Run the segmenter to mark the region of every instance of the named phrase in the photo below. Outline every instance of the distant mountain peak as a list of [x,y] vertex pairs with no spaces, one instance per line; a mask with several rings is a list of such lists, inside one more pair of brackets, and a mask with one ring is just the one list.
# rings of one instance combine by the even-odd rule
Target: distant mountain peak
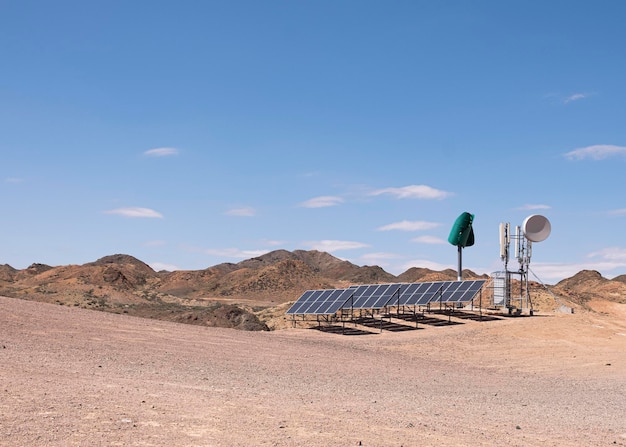
[[145,263],[134,257],[130,255],[124,254],[115,254],[113,255],[105,256],[93,262],[85,264],[85,266],[104,266],[110,264],[116,264],[120,265],[129,264],[148,269],[153,272],[153,269]]

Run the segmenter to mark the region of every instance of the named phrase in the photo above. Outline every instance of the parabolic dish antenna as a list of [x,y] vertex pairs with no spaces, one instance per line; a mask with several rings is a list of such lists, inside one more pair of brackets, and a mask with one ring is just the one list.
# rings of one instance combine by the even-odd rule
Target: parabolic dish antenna
[[534,242],[540,242],[545,240],[550,235],[551,229],[551,225],[548,219],[541,215],[531,215],[526,218],[523,223],[522,227],[524,235],[529,241]]

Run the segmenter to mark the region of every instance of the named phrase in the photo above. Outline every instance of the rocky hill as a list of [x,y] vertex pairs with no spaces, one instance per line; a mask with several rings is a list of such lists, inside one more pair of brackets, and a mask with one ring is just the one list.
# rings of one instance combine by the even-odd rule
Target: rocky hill
[[[339,259],[325,252],[276,250],[261,256],[234,263],[226,263],[194,271],[157,272],[143,262],[129,255],[119,254],[104,257],[83,265],[70,265],[54,267],[43,264],[34,264],[21,271],[7,265],[0,265],[0,295],[141,316],[198,324],[253,330],[268,329],[266,322],[278,315],[283,315],[288,306],[305,291],[311,289],[346,287],[353,284],[455,280],[458,273],[452,269],[437,272],[424,268],[412,268],[396,277],[377,266],[359,266]],[[626,303],[626,274],[609,281],[597,272],[584,271],[551,287],[550,294],[539,284],[531,283],[531,292],[542,309],[556,308],[564,300],[568,306],[593,310],[593,303],[599,300]],[[467,279],[482,277],[466,269],[462,276]],[[559,302],[555,300],[553,293],[560,297]]]
[[626,304],[626,275],[622,275],[610,280],[603,277],[598,271],[584,270],[571,277],[563,280],[553,287],[558,291],[562,297],[586,309],[593,309],[593,304],[598,301],[607,301]]

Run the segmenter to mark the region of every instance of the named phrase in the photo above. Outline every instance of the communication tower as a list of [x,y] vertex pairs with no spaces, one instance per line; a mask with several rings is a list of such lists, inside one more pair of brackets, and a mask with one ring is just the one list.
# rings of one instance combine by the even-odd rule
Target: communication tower
[[[501,223],[499,228],[500,232],[500,256],[504,264],[504,271],[493,273],[494,289],[494,305],[505,306],[509,309],[509,313],[520,313],[524,309],[528,309],[531,316],[533,313],[532,301],[529,292],[528,281],[529,266],[532,254],[532,243],[544,241],[550,234],[552,226],[546,217],[539,215],[531,215],[524,220],[522,226],[516,226],[513,234],[511,234],[511,225],[507,223]],[[513,254],[519,265],[518,270],[509,270],[510,252],[510,243],[512,239],[514,243],[514,250]],[[513,274],[519,276],[518,285],[513,291],[514,284],[511,278]]]

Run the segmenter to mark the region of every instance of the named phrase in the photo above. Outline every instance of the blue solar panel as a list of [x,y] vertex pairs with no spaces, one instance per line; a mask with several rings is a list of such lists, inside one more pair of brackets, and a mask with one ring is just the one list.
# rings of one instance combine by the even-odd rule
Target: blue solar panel
[[388,289],[381,298],[381,302],[385,298],[389,298],[385,301],[384,305],[378,308],[387,307],[400,306],[404,296],[410,295],[415,288],[416,288],[416,284],[412,283],[397,283],[395,284],[390,284]]
[[484,285],[487,281],[485,280],[474,280],[465,293],[465,294],[461,302],[468,302],[474,299],[474,298],[482,289]]
[[320,315],[332,315],[342,308],[347,299],[352,295],[352,291],[348,289],[337,289],[332,291],[332,293],[328,295],[314,313]]
[[363,303],[362,307],[368,309],[374,308],[375,303],[377,303],[385,290],[388,288],[388,285],[378,285],[372,290]]
[[417,302],[418,305],[426,305],[434,301],[438,301],[443,293],[450,284],[449,280],[442,282],[435,282],[431,283],[430,287],[424,292]]
[[404,306],[407,305],[413,305],[417,300],[423,291],[427,289],[428,285],[424,283],[415,283],[409,285],[402,293],[400,299],[400,305]]
[[456,302],[463,297],[464,293],[464,289],[468,286],[463,284],[466,282],[457,282],[450,285],[443,294],[441,298],[441,302]]
[[309,290],[303,293],[286,313],[290,315],[332,315],[342,309],[380,309],[390,306],[423,306],[433,303],[458,303],[471,301],[484,285],[485,280],[468,280],[464,281],[447,281],[416,283],[377,284],[354,286],[344,289]]
[[396,304],[400,306],[407,305],[411,301],[412,297],[423,285],[419,283],[411,283],[409,284],[403,284],[400,291],[400,295],[399,300],[396,301]]
[[381,309],[388,306],[392,302],[394,298],[398,298],[401,290],[403,286],[407,286],[404,284],[388,284],[381,291],[378,299],[372,305],[372,309]]
[[439,296],[436,297],[436,301],[439,302],[447,302],[451,296],[451,295],[455,293],[455,292],[463,282],[461,281],[455,281],[445,285]]
[[323,291],[317,298],[314,304],[308,309],[306,313],[311,314],[323,314],[326,303],[332,296],[337,290],[332,289],[328,289]]
[[441,298],[441,301],[447,303],[455,303],[468,302],[473,300],[474,296],[479,292],[486,281],[484,280],[469,280],[465,281],[458,281],[451,284],[444,292]]
[[314,296],[317,291],[309,290],[304,292],[301,296],[290,308],[287,312],[287,314],[292,314],[294,315],[299,314],[305,314],[304,309],[309,307],[312,302],[314,302]]
[[304,292],[301,296],[290,308],[286,313],[290,315],[332,315],[342,308],[345,302],[353,293],[353,289],[325,289],[321,290],[311,290]]
[[355,291],[352,303],[348,303],[350,308],[359,309],[365,309],[367,301],[374,292],[380,285],[365,285],[357,288]]

